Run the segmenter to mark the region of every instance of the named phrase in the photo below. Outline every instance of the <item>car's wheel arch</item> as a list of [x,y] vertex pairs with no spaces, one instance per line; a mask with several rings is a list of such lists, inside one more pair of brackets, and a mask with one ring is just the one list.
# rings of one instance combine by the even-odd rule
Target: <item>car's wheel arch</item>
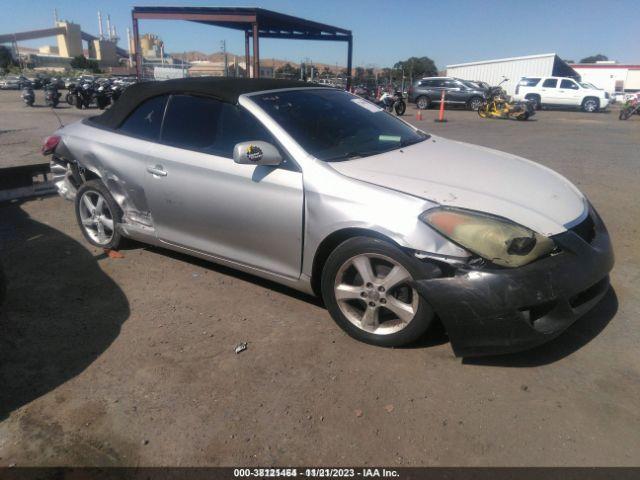
[[328,235],[321,241],[316,249],[313,259],[311,273],[311,287],[316,295],[321,296],[321,281],[323,269],[326,262],[331,253],[342,243],[350,238],[359,237],[366,237],[379,239],[390,243],[399,248],[405,248],[395,239],[382,232],[369,228],[354,227],[340,229],[333,232]]

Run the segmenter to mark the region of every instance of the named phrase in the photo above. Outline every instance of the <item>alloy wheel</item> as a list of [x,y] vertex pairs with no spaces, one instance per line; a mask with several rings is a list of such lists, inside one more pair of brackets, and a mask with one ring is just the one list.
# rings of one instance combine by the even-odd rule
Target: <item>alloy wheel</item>
[[597,102],[594,100],[587,100],[584,105],[585,111],[590,112],[594,112],[597,108]]
[[482,99],[476,98],[477,99],[473,99],[470,104],[470,109],[475,111],[476,110],[481,107],[483,103]]
[[79,205],[79,210],[82,227],[90,238],[99,245],[107,245],[112,239],[115,231],[113,215],[104,197],[97,191],[91,190],[85,192],[82,196]]
[[384,255],[378,254],[361,254],[347,260],[338,271],[335,279],[334,290],[335,299],[341,312],[353,325],[367,332],[379,335],[386,335],[398,332],[408,326],[415,316],[418,308],[419,298],[417,292],[410,285],[412,278],[410,273],[396,261]]

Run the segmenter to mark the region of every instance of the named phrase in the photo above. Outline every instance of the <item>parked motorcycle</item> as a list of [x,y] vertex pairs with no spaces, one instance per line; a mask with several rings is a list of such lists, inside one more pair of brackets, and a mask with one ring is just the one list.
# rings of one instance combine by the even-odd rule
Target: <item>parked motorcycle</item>
[[65,99],[66,103],[72,106],[75,104],[75,99],[77,95],[77,85],[74,83],[69,83],[68,86],[68,90],[65,96]]
[[115,85],[111,85],[110,90],[111,101],[114,103],[119,99],[123,91],[123,89],[120,85],[114,84]]
[[33,88],[33,86],[29,83],[24,85],[21,93],[21,97],[23,101],[26,105],[31,107],[34,105],[35,101],[35,94]]
[[619,114],[619,120],[626,120],[634,114],[640,115],[640,101],[637,96],[627,101],[623,106]]
[[505,78],[496,86],[488,88],[486,98],[478,109],[478,115],[482,118],[504,118],[502,119],[512,118],[518,120],[526,120],[535,114],[535,110],[533,104],[528,101],[524,101],[514,102],[509,99],[501,85],[509,79]]
[[99,85],[95,90],[94,95],[97,106],[100,110],[104,110],[111,102],[110,94],[108,92],[106,85]]
[[92,85],[89,83],[84,83],[77,88],[75,92],[75,97],[73,101],[77,109],[88,108],[93,100],[94,93]]
[[378,100],[376,104],[391,113],[395,112],[397,116],[402,116],[406,110],[406,103],[403,96],[402,92],[396,89],[393,94],[389,92],[385,91]]
[[61,95],[58,90],[56,84],[48,84],[45,88],[44,98],[46,105],[52,108],[56,108],[58,106]]

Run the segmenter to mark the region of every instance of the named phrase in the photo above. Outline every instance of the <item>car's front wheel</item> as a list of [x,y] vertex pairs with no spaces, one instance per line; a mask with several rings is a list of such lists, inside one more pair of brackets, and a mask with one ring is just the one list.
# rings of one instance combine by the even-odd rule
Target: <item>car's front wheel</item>
[[349,335],[364,342],[376,345],[390,347],[405,345],[415,341],[425,333],[434,318],[434,312],[425,300],[421,298],[412,286],[412,282],[420,277],[419,261],[410,257],[391,243],[378,239],[366,237],[356,237],[345,241],[332,252],[324,265],[321,285],[324,302],[333,318]]
[[117,249],[121,242],[122,237],[115,226],[121,221],[121,210],[103,183],[98,180],[92,180],[81,186],[76,195],[75,206],[77,220],[84,236],[93,246],[109,249]]
[[582,102],[582,107],[585,112],[592,113],[597,112],[599,109],[599,103],[598,99],[594,98],[587,98]]

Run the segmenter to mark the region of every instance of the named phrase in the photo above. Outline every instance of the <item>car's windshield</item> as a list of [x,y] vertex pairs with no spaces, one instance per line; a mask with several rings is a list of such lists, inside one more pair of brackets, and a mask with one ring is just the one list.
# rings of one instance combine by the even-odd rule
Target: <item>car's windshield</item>
[[583,88],[590,89],[598,89],[595,86],[587,82],[578,82]]
[[413,144],[425,140],[429,136],[413,129],[369,101],[349,94],[343,91],[325,88],[313,89],[306,89],[266,93],[250,97],[277,122],[309,153],[319,159],[326,161],[338,161],[378,154]]

